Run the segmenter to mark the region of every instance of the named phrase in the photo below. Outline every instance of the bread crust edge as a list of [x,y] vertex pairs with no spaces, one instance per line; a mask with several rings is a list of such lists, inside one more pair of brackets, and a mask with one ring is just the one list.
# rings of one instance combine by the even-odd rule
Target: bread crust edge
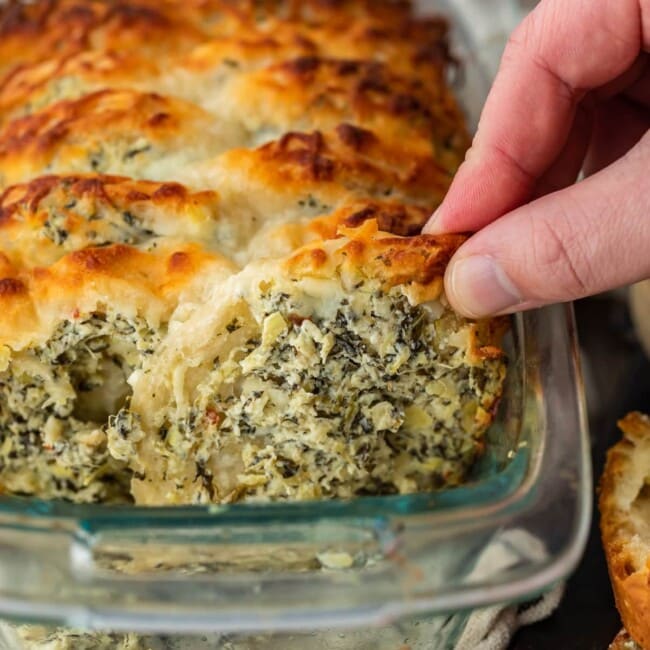
[[[630,463],[630,452],[637,442],[643,440],[650,442],[650,418],[635,412],[629,414],[618,423],[624,434],[623,439],[609,450],[599,489],[599,504],[601,515],[601,533],[611,582],[617,607],[629,636],[644,650],[650,650],[650,572],[647,564],[641,569],[634,569],[634,559],[628,546],[630,538],[630,529],[629,514],[617,504],[617,497],[619,482],[627,471]],[[625,648],[621,644],[610,646],[616,648]]]

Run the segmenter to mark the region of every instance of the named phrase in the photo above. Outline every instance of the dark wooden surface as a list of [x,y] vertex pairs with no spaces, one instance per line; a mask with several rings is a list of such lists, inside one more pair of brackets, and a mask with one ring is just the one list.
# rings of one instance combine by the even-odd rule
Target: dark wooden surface
[[[587,379],[594,478],[596,484],[602,471],[606,450],[620,438],[616,425],[616,420],[630,410],[650,410],[650,365],[636,343],[624,302],[609,298],[598,298],[575,305]],[[583,560],[570,580],[561,606],[551,618],[519,632],[512,643],[512,650],[605,650],[622,625],[615,608],[598,529],[598,512],[595,506],[590,538]]]

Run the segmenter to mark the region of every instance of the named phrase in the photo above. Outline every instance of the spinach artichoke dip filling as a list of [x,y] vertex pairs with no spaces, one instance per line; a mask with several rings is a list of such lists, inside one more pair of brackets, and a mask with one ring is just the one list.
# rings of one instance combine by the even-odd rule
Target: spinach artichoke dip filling
[[[320,301],[306,301],[299,291],[295,297],[275,287],[273,281],[262,283],[259,294],[248,302],[248,313],[234,318],[219,335],[230,339],[225,352],[214,359],[192,392],[192,404],[185,410],[171,406],[156,432],[143,432],[138,415],[126,408],[110,421],[108,434],[111,451],[124,462],[137,458],[134,492],[138,501],[137,483],[151,486],[172,480],[175,490],[196,502],[225,502],[260,499],[306,499],[406,493],[460,484],[483,446],[482,437],[502,387],[504,372],[503,358],[473,360],[468,352],[477,327],[436,302],[413,307],[398,286],[386,291],[374,280],[357,283],[353,291]],[[146,454],[139,448],[145,437],[156,451]]]
[[42,344],[10,354],[6,369],[0,373],[0,481],[4,489],[16,494],[36,495],[43,498],[61,498],[77,502],[131,502],[129,494],[130,473],[122,463],[109,455],[104,428],[108,415],[117,411],[126,402],[130,390],[126,379],[146,355],[152,354],[159,337],[141,318],[127,318],[119,314],[96,312],[61,322],[50,337]]

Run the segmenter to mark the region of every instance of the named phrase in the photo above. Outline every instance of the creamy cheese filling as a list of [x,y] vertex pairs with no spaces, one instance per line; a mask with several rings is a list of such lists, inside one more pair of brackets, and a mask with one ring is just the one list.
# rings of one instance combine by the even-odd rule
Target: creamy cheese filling
[[125,403],[130,390],[126,379],[141,362],[142,357],[153,352],[158,336],[142,320],[97,313],[61,323],[45,344],[12,354],[6,371],[0,373],[0,481],[5,489],[14,493],[33,494],[43,498],[65,498],[74,501],[102,501],[129,500],[129,473],[122,463],[112,458],[108,452],[104,427],[109,414],[114,413]]
[[253,299],[255,316],[235,317],[219,335],[231,337],[228,353],[217,356],[194,389],[188,409],[168,408],[168,415],[153,435],[141,429],[137,415],[126,409],[111,421],[108,433],[112,452],[125,461],[138,457],[138,446],[145,436],[155,435],[157,448],[136,481],[156,483],[156,478],[147,475],[147,464],[161,468],[164,481],[172,480],[185,495],[191,483],[194,501],[229,501],[241,499],[298,499],[415,492],[461,483],[482,447],[482,434],[501,389],[504,370],[502,359],[475,361],[468,355],[474,325],[440,306],[412,306],[398,287],[387,293],[370,280],[330,300],[296,298],[271,286]]

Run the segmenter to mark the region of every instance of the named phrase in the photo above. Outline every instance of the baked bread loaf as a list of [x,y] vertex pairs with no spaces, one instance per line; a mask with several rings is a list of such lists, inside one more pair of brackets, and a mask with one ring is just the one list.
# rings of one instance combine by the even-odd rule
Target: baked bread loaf
[[619,425],[624,435],[623,439],[608,452],[607,462],[601,483],[600,504],[602,536],[617,607],[629,635],[644,649],[650,648],[650,575],[649,571],[650,549],[650,492],[648,488],[650,481],[650,417],[637,413],[631,413],[621,420]]
[[244,499],[306,499],[427,490],[463,482],[478,455],[501,394],[505,370],[499,320],[475,323],[451,312],[441,287],[445,264],[464,238],[420,236],[420,229],[444,195],[470,141],[448,80],[455,69],[444,20],[414,18],[409,1],[331,0],[45,0],[30,3],[10,2],[0,12],[0,485],[7,492],[83,502],[134,501],[142,504],[228,502]]

